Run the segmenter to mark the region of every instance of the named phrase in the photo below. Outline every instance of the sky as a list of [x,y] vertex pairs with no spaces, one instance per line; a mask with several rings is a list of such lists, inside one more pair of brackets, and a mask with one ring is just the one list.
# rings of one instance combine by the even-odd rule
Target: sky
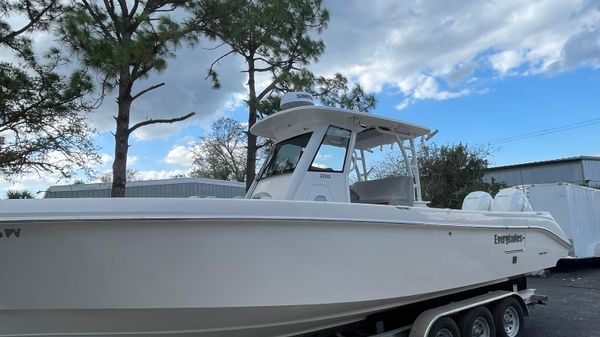
[[[320,36],[326,44],[325,53],[309,67],[315,74],[326,76],[339,72],[374,95],[379,103],[373,113],[427,126],[440,132],[431,140],[438,144],[465,143],[474,146],[489,146],[491,150],[488,160],[494,166],[583,155],[600,156],[600,1],[594,0],[496,0],[453,0],[371,1],[367,7],[362,0],[324,0],[331,17],[328,27]],[[191,149],[197,140],[206,133],[213,121],[224,115],[245,122],[248,113],[244,102],[246,91],[242,60],[232,55],[216,64],[223,87],[214,91],[205,76],[210,63],[228,50],[223,47],[210,50],[216,44],[204,41],[197,47],[179,49],[165,71],[138,84],[137,90],[163,81],[167,85],[142,97],[132,109],[133,122],[150,118],[179,116],[194,111],[197,116],[183,123],[145,127],[134,132],[130,140],[129,167],[138,171],[142,179],[161,179],[187,172],[192,162]],[[115,99],[109,95],[98,110],[90,113],[90,124],[98,130],[94,138],[104,162],[96,168],[100,173],[109,171],[112,161]],[[35,194],[51,185],[72,183],[53,174],[28,174],[9,181],[0,181],[0,196],[10,189],[27,189]],[[33,38],[39,51],[57,44],[49,34],[37,34]]]

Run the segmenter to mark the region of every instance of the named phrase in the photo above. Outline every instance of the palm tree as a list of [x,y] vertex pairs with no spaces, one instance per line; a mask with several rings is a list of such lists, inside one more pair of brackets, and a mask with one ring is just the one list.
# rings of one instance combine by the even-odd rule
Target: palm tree
[[6,194],[6,198],[9,199],[34,199],[34,198],[33,194],[26,190],[22,191],[9,190]]

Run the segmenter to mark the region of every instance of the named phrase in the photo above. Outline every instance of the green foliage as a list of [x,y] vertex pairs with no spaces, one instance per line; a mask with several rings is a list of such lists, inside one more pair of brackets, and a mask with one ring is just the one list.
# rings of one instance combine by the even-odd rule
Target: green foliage
[[[56,18],[62,11],[62,7],[60,1],[56,0],[18,0],[12,1],[4,0],[0,0],[0,45],[4,45],[21,54],[25,54],[32,55],[30,47],[31,41],[25,36],[34,31],[47,31]],[[25,21],[19,26],[13,27],[5,20],[12,15],[22,17]]]
[[246,142],[245,127],[240,123],[230,118],[221,118],[213,123],[211,131],[206,137],[202,137],[194,150],[194,161],[190,176],[195,176],[208,178],[243,182],[246,174],[245,168],[246,164]]
[[152,71],[159,72],[167,68],[167,59],[175,57],[175,50],[183,42],[193,43],[195,38],[188,23],[179,23],[168,14],[183,6],[186,1],[133,1],[128,8],[126,1],[115,5],[112,1],[100,3],[83,0],[72,5],[61,20],[60,36],[76,53],[83,57],[84,64],[100,73],[103,77],[103,83],[108,89],[113,88],[123,75],[123,71],[129,67],[133,67],[127,74],[131,81],[148,77]]
[[466,144],[434,146],[422,148],[419,154],[419,158],[422,188],[424,199],[430,201],[430,207],[451,208],[460,208],[464,199],[468,193],[475,191],[486,191],[494,195],[504,185],[495,182],[489,183],[483,181],[483,177],[488,166],[487,156],[489,151],[483,148],[469,148]]
[[[484,182],[483,178],[488,165],[487,157],[490,152],[485,148],[472,148],[464,144],[439,146],[432,144],[420,149],[418,156],[423,199],[430,202],[429,206],[439,208],[460,208],[464,199],[468,193],[475,191],[485,191],[494,195],[502,188],[508,187],[503,183],[493,182]],[[373,176],[380,178],[407,174],[403,159],[398,155],[389,155],[377,164]]]
[[[69,76],[59,75],[58,68],[67,62],[56,48],[50,48],[41,63],[32,50],[31,41],[25,36],[35,30],[46,30],[62,9],[58,1],[32,0],[0,1],[0,46],[7,47],[13,54],[15,62],[0,61],[0,175],[8,177],[32,171],[39,172],[58,172],[68,178],[76,168],[82,168],[90,173],[92,164],[99,160],[95,153],[96,149],[89,137],[90,132],[84,112],[89,111],[92,106],[84,99],[92,90],[92,84],[89,76],[83,70],[76,70]],[[2,19],[12,14],[17,14],[26,18],[25,23],[15,28]]]
[[[314,33],[320,33],[327,25],[329,14],[327,10],[323,9],[321,0],[292,0],[288,1],[270,0],[251,0],[245,1],[224,2],[219,12],[233,12],[217,20],[209,21],[201,30],[211,38],[223,41],[231,48],[223,57],[235,53],[241,55],[247,63],[249,72],[267,72],[272,74],[275,83],[285,78],[289,72],[318,59],[325,47],[323,41],[313,39]],[[215,80],[214,85],[218,86],[218,75],[212,66],[209,70],[209,77]],[[206,12],[205,8],[195,9],[196,16],[205,17]]]
[[408,176],[408,170],[402,157],[402,156],[396,153],[388,153],[384,158],[376,162],[377,163],[373,166],[373,170],[369,176],[370,179],[382,179],[387,177],[402,176]]
[[597,189],[600,189],[600,184],[597,182],[594,183],[594,181],[587,180],[579,184],[580,186]]
[[6,199],[34,199],[34,198],[33,194],[27,191],[22,191],[8,190],[6,194]]

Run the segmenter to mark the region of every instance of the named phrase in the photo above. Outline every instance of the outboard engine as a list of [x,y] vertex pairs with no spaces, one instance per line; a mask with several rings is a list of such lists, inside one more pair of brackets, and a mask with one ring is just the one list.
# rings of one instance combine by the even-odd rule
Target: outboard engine
[[465,198],[462,205],[462,210],[481,211],[489,211],[492,209],[493,199],[489,193],[481,191],[476,191],[468,194]]
[[533,211],[532,207],[528,199],[522,191],[518,189],[514,188],[507,188],[499,191],[497,195],[495,196],[492,207],[492,211],[509,212],[526,212]]

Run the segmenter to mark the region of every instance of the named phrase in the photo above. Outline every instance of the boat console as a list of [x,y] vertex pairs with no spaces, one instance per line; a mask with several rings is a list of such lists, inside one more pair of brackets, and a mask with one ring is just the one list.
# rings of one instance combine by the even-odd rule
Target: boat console
[[[414,139],[429,134],[430,130],[421,126],[367,113],[328,107],[315,106],[306,100],[310,95],[303,93],[289,93],[283,99],[285,109],[260,121],[249,130],[257,136],[271,138],[275,143],[273,149],[248,192],[246,198],[261,199],[298,200],[371,203],[375,204],[424,205],[421,194],[418,164]],[[405,167],[403,176],[374,179],[370,177],[371,170],[367,169],[366,154],[384,146],[396,147],[401,153]],[[293,103],[296,96],[301,104]]]

